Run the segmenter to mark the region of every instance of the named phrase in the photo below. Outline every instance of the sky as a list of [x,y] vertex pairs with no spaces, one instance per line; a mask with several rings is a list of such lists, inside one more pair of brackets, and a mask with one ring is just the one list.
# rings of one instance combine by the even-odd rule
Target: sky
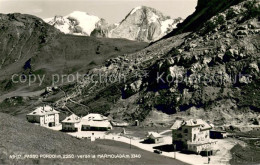
[[197,0],[0,0],[0,13],[5,13],[3,14],[18,12],[18,13],[29,14],[37,16],[41,18],[49,18],[58,15],[64,16],[69,14],[75,11],[83,11],[88,13],[105,19],[111,23],[115,23],[119,22],[134,8],[138,6],[147,6],[152,7],[160,11],[166,15],[175,18],[180,17],[185,18],[194,12],[197,4]]

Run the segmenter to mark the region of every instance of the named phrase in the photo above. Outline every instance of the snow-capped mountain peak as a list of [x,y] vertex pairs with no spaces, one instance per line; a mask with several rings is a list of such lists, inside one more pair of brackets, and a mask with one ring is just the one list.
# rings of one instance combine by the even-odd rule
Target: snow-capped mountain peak
[[138,10],[142,9],[143,6],[139,6],[133,9],[132,10],[130,13],[131,14],[133,14]]
[[89,14],[85,12],[77,11],[75,11],[64,17],[62,16],[56,16],[52,18],[45,19],[45,23],[46,22],[54,26],[58,29],[66,34],[86,35],[90,35],[92,31],[96,28],[96,24],[101,20],[99,17],[92,15]]
[[132,40],[136,40],[150,42],[154,41],[159,39],[175,28],[176,28],[177,23],[179,23],[177,20],[173,19],[168,16],[166,16],[159,11],[153,8],[145,6],[138,6],[130,11],[130,13],[126,16],[124,20],[121,21],[120,25],[115,28],[111,33],[111,37],[114,38],[126,38]]
[[103,19],[93,15],[87,14],[89,13],[79,11],[75,11],[65,16],[56,16],[52,18],[46,19],[44,21],[55,27],[66,34],[82,35],[89,36],[101,37],[116,38],[125,38],[130,40],[134,40],[150,42],[154,41],[159,39],[175,28],[177,24],[181,20],[173,19],[164,15],[159,11],[153,8],[144,6],[138,6],[130,11],[128,15],[118,24],[109,24]]
[[94,29],[95,29],[96,25],[100,20],[100,18],[96,16],[90,15],[84,12],[76,11],[74,11],[74,12],[68,15],[67,18],[72,19],[74,19],[78,21],[78,26],[80,26],[82,28],[83,32],[87,33],[89,36]]

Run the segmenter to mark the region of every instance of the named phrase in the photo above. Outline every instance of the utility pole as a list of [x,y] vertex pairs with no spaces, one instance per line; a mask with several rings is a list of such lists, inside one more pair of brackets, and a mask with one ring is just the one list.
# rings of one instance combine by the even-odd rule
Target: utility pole
[[176,144],[174,144],[174,159],[176,159]]
[[130,138],[130,150],[131,148],[131,136]]
[[206,152],[207,152],[208,164],[210,164],[210,158],[208,152],[208,148],[207,146]]

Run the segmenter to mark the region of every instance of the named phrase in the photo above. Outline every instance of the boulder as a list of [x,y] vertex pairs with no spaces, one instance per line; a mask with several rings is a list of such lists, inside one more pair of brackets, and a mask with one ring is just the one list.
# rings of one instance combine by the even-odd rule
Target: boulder
[[232,57],[232,58],[238,55],[239,55],[239,54],[238,50],[234,49],[230,49],[224,54],[228,56],[228,57]]
[[140,89],[142,85],[142,79],[141,81],[140,79],[130,84],[126,85],[125,86],[122,92],[122,98],[125,99],[133,95],[139,91],[140,91]]
[[204,57],[203,62],[203,64],[207,64],[211,62],[212,60],[212,58],[210,57]]
[[254,62],[250,64],[249,67],[251,69],[254,71],[257,71],[255,72],[259,73],[259,68],[257,63],[255,62]]
[[236,32],[236,36],[247,36],[248,35],[248,31],[244,30],[240,30]]
[[183,75],[184,73],[184,68],[183,67],[179,67],[175,65],[176,66],[170,67],[169,68],[169,72],[172,78],[173,77],[178,77]]
[[250,77],[244,76],[243,76],[239,78],[239,83],[243,84],[247,84],[251,83],[251,81]]

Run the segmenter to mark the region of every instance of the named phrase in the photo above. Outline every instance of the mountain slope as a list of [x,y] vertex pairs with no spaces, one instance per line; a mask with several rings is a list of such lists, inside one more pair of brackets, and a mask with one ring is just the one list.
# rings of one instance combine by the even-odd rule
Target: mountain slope
[[[139,119],[147,123],[164,121],[168,123],[176,117],[196,117],[208,120],[218,125],[228,124],[239,125],[244,125],[257,123],[260,110],[259,102],[260,98],[257,91],[259,90],[259,36],[259,3],[249,0],[244,3],[240,3],[215,16],[209,20],[202,22],[201,28],[198,32],[190,33],[185,33],[164,39],[145,49],[136,53],[126,55],[121,59],[112,59],[108,61],[105,66],[91,70],[88,74],[102,73],[115,74],[123,73],[127,78],[126,83],[119,82],[107,84],[89,84],[86,80],[82,80],[81,85],[77,90],[80,89],[82,93],[72,89],[65,90],[72,100],[77,100],[82,104],[88,106],[87,110],[70,101],[65,103],[66,97],[55,102],[57,106],[61,106],[65,105],[71,108],[75,113],[84,114],[90,112],[97,112],[130,121]],[[169,81],[178,76],[184,77],[184,81]],[[160,79],[160,74],[162,79],[166,81],[158,81],[158,74]],[[252,81],[248,81],[248,75],[252,77]],[[206,78],[203,82],[198,76]],[[149,73],[143,76],[144,71]],[[256,91],[252,93],[252,88]]]
[[[0,14],[0,29],[1,27],[0,36],[1,40],[0,45],[0,65],[1,69],[0,76],[0,88],[1,98],[5,93],[9,93],[17,89],[17,90],[23,87],[23,92],[34,91],[40,89],[44,89],[47,84],[51,86],[51,78],[53,74],[70,74],[78,72],[84,74],[90,69],[99,65],[104,64],[104,61],[110,58],[115,57],[141,49],[148,45],[146,43],[130,41],[125,39],[111,39],[105,38],[103,39],[92,37],[69,35],[65,35],[39,18],[33,16],[20,14]],[[35,74],[38,76],[46,76],[45,86],[40,86],[36,83],[29,87],[28,83],[13,83],[11,80],[13,74],[23,75]]]
[[14,63],[17,61],[24,61],[29,59],[31,55],[37,52],[41,45],[43,45],[51,40],[60,33],[58,30],[52,27],[47,24],[42,20],[34,16],[27,15],[23,15],[18,13],[12,14],[0,14],[0,30],[1,28],[0,34],[1,38],[0,47],[1,52],[0,57],[0,69],[6,66]]

